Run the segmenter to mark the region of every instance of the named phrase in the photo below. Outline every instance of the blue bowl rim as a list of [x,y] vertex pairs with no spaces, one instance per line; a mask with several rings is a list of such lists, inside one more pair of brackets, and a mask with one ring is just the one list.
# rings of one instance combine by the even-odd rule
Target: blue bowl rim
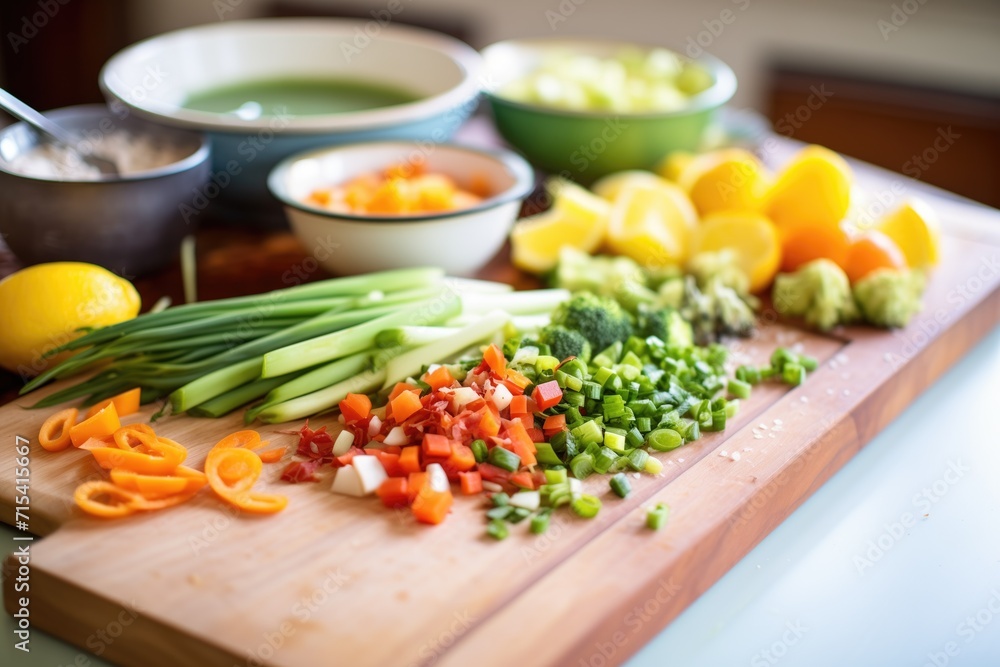
[[460,217],[495,208],[508,203],[526,198],[535,187],[534,171],[528,162],[518,154],[510,150],[475,147],[452,142],[435,143],[434,147],[481,155],[492,158],[505,166],[516,180],[512,186],[472,207],[445,212],[400,216],[388,215],[384,216],[364,215],[336,212],[318,207],[314,207],[286,195],[280,181],[292,164],[300,160],[341,150],[378,146],[395,146],[420,147],[421,143],[402,140],[382,140],[333,145],[294,154],[279,162],[269,173],[267,181],[268,189],[275,198],[284,205],[303,212],[321,216],[333,221],[343,221],[373,223],[427,223],[449,218]]
[[512,100],[492,90],[484,89],[483,94],[492,104],[500,104],[526,111],[551,116],[598,120],[614,117],[637,120],[659,120],[690,115],[719,108],[733,98],[737,89],[737,79],[731,67],[720,59],[706,52],[695,58],[691,58],[678,51],[667,46],[597,38],[569,37],[564,39],[540,37],[503,40],[489,45],[481,50],[485,62],[484,69],[489,77],[489,51],[495,47],[508,46],[532,45],[556,47],[561,41],[567,46],[590,46],[630,48],[646,51],[657,49],[666,49],[689,61],[706,66],[715,79],[712,86],[689,98],[690,103],[681,109],[635,113],[605,110],[591,111],[564,109]]
[[[190,129],[165,126],[154,123],[143,118],[131,118],[131,113],[121,121],[137,122],[153,127],[158,132],[182,133],[198,140],[198,148],[190,154],[178,161],[132,174],[115,176],[103,174],[99,178],[83,179],[51,178],[13,171],[0,159],[0,173],[39,182],[81,185],[125,183],[150,180],[185,172],[195,168],[209,160],[211,156],[211,141],[205,133]],[[107,105],[93,104],[87,104],[63,107],[42,112],[44,116],[49,117],[58,122],[61,116],[114,117],[114,113]],[[24,127],[34,131],[21,120],[0,129],[0,141],[7,135]]]

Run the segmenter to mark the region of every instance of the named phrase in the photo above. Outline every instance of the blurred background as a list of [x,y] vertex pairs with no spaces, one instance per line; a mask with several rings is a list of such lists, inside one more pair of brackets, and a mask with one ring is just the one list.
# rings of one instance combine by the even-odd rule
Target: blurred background
[[759,110],[781,134],[825,146],[994,206],[1000,206],[1000,1],[991,0],[506,0],[497,3],[478,0],[171,0],[167,3],[136,0],[4,0],[0,5],[0,84],[42,110],[101,99],[96,77],[103,62],[123,46],[158,33],[197,24],[266,16],[342,16],[375,20],[395,8],[393,20],[447,32],[479,48],[502,39],[531,36],[598,36],[658,44],[696,57],[702,49],[721,58],[735,70],[740,84],[733,106]]

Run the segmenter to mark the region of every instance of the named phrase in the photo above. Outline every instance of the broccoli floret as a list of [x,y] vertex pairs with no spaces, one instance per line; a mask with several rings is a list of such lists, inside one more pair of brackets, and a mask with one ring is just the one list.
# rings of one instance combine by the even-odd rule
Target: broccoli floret
[[663,281],[658,288],[657,301],[657,305],[661,307],[681,308],[684,302],[685,294],[685,277],[676,277]]
[[715,252],[704,252],[696,255],[688,262],[688,270],[696,279],[700,288],[705,289],[711,281],[716,280],[741,295],[749,292],[749,278],[739,267],[735,258],[735,254],[732,250],[726,249]]
[[646,286],[646,273],[639,265],[629,258],[621,256],[592,256],[578,249],[567,246],[560,250],[559,262],[552,277],[551,286],[570,290],[571,292],[586,291],[616,299],[621,305],[631,312],[635,312],[640,305],[655,302],[657,294]]
[[745,336],[751,333],[755,324],[754,308],[757,302],[748,295],[742,296],[718,279],[710,279],[702,290],[692,275],[684,278],[684,293],[681,315],[692,324],[695,342],[700,345],[706,345],[716,340],[720,334],[733,334]]
[[654,336],[672,346],[687,347],[693,345],[694,339],[692,326],[675,308],[650,309],[646,308],[640,311],[637,327],[640,334],[644,337]]
[[775,280],[772,298],[776,310],[782,315],[803,317],[808,324],[821,330],[826,331],[841,323],[849,322],[857,318],[857,312],[848,277],[838,265],[828,259],[818,259],[806,264],[793,273],[778,275]]
[[559,306],[553,314],[551,322],[579,332],[590,342],[592,349],[602,350],[616,341],[625,341],[633,332],[633,323],[631,315],[626,311],[612,298],[598,295],[588,292],[581,292],[576,294],[568,301]]
[[548,345],[553,356],[561,360],[571,357],[577,357],[586,362],[590,360],[592,352],[591,344],[583,334],[578,331],[559,325],[549,325],[539,332],[540,342]]
[[854,296],[861,314],[868,323],[882,327],[904,327],[915,314],[921,310],[921,297],[924,287],[924,275],[918,271],[898,270],[883,268],[874,271],[854,285]]

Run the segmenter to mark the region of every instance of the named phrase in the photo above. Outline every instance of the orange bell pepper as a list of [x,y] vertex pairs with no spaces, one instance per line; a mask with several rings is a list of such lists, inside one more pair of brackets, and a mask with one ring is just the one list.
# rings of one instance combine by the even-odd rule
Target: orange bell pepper
[[114,404],[117,413],[119,417],[130,415],[138,412],[140,408],[141,388],[138,387],[124,392],[91,406],[86,414],[86,419],[94,415],[109,404]]
[[39,444],[48,451],[60,451],[67,448],[72,442],[70,432],[76,421],[79,411],[75,408],[69,408],[51,415],[43,424],[39,432]]
[[70,437],[73,445],[78,447],[91,437],[106,437],[114,434],[121,426],[116,409],[113,403],[100,410],[94,415],[77,424],[70,429]]

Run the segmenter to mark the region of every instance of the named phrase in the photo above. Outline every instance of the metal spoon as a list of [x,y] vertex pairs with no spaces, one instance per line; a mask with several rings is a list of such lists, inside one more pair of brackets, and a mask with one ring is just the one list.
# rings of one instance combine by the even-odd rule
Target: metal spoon
[[47,118],[2,88],[0,88],[0,108],[30,125],[49,141],[65,146],[79,154],[85,163],[96,168],[104,175],[119,176],[119,171],[116,164],[112,160],[102,157],[82,148],[81,141],[63,128]]

